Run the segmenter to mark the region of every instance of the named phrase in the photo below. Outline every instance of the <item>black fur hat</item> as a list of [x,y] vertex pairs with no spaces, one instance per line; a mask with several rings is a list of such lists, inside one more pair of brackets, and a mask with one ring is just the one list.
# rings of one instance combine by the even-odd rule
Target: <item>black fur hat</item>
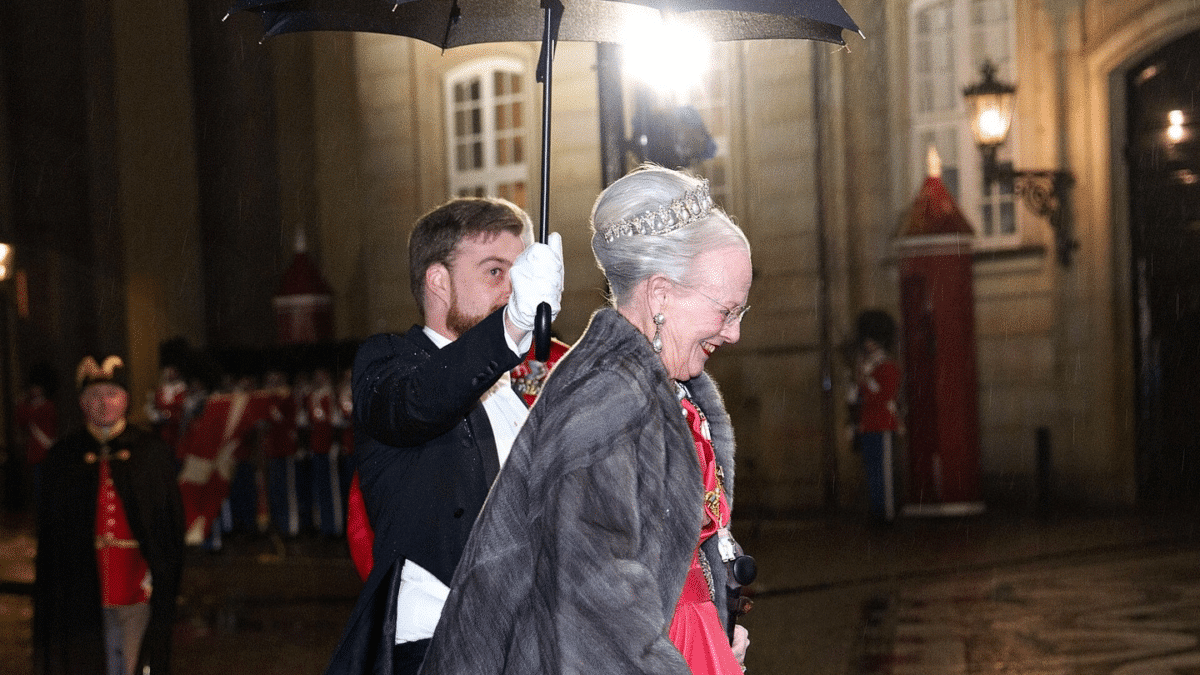
[[885,349],[889,351],[893,349],[895,345],[897,329],[896,322],[887,311],[876,309],[870,309],[862,312],[858,317],[856,324],[857,339],[860,344],[865,339],[871,339]]

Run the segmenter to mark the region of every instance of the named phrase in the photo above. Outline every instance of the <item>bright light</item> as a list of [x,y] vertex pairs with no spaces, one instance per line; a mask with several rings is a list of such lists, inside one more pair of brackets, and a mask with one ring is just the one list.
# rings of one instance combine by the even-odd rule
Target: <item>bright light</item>
[[990,138],[1002,138],[1006,134],[1007,128],[1007,122],[999,112],[995,110],[982,111],[979,120],[980,129]]
[[6,280],[9,277],[11,269],[13,248],[7,244],[0,243],[0,281]]
[[671,22],[641,22],[626,27],[625,36],[623,41],[626,70],[656,90],[682,93],[699,85],[711,59],[712,43],[708,37],[698,30]]
[[941,177],[942,173],[942,163],[938,152],[936,146],[930,144],[927,150],[927,176],[932,177]]
[[1182,110],[1173,110],[1168,113],[1169,126],[1166,131],[1166,135],[1169,142],[1173,143],[1177,143],[1183,140],[1185,136],[1184,121],[1184,116]]

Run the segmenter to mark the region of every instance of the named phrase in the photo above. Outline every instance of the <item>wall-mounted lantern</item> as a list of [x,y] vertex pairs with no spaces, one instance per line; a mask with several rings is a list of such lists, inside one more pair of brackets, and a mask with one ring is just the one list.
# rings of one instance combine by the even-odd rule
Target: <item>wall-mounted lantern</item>
[[963,92],[971,118],[972,131],[983,158],[983,177],[986,187],[998,183],[1011,183],[1015,194],[1022,199],[1028,208],[1042,218],[1046,218],[1054,234],[1057,258],[1064,267],[1070,265],[1072,253],[1080,244],[1073,238],[1066,193],[1075,181],[1071,172],[1060,170],[1017,170],[1008,162],[999,162],[997,156],[998,148],[1006,139],[1012,123],[1016,86],[996,79],[996,65],[986,60],[981,67],[982,81],[966,87]]

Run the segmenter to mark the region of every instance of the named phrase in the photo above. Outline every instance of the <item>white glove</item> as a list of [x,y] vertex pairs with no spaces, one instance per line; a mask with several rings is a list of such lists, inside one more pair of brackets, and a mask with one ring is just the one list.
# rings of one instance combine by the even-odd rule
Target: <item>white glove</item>
[[535,243],[526,248],[514,263],[509,272],[512,288],[505,314],[514,328],[523,333],[533,331],[537,308],[543,302],[550,304],[552,320],[556,317],[561,307],[564,271],[561,236],[558,232],[548,234],[547,243]]
[[732,642],[732,647],[735,657],[744,670],[745,668],[745,661],[746,655],[750,642],[747,629],[740,625],[734,625],[734,634]]

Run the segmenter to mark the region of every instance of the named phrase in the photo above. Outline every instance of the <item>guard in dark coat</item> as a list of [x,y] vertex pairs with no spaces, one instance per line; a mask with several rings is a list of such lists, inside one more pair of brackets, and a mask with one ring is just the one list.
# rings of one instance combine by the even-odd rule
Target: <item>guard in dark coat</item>
[[379,334],[366,340],[356,354],[352,377],[355,454],[368,520],[374,531],[373,566],[326,674],[415,673],[420,665],[471,527],[528,411],[509,383],[509,371],[521,363],[532,342],[533,316],[540,301],[558,311],[562,286],[561,239],[551,234],[550,243],[527,245],[532,228],[527,215],[502,199],[454,199],[422,217],[409,239],[410,283],[426,323],[403,334]]
[[39,529],[34,602],[34,673],[73,675],[169,674],[170,650],[183,562],[183,511],[175,477],[173,450],[154,433],[126,424],[128,393],[123,380],[123,365],[119,357],[109,357],[99,364],[89,356],[80,365],[76,377],[87,427],[64,437],[51,448],[43,469],[43,495],[38,512]]

